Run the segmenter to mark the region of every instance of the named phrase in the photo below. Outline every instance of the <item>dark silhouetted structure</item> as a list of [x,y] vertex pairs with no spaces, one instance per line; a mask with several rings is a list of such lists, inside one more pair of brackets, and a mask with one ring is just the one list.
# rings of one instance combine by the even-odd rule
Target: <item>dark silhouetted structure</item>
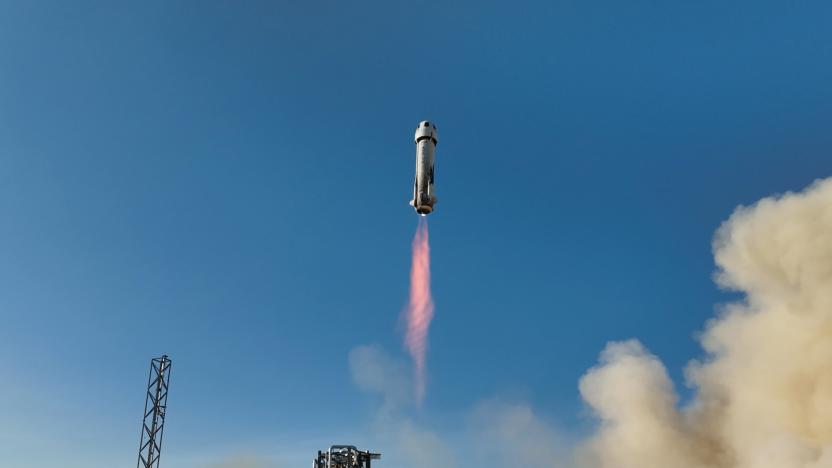
[[377,460],[381,458],[381,454],[373,453],[366,451],[359,451],[355,446],[339,445],[330,446],[329,452],[318,451],[318,455],[313,464],[313,468],[371,468],[371,460]]
[[146,395],[146,401],[143,419],[137,468],[158,468],[161,450],[172,361],[166,355],[152,359],[151,363]]

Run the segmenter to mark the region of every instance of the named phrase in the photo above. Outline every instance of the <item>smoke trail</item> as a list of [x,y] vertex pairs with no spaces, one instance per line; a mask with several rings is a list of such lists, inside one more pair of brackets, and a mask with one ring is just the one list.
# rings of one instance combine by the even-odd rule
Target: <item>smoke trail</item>
[[426,358],[428,329],[434,313],[434,306],[431,293],[430,282],[430,252],[427,219],[421,216],[412,244],[412,264],[410,276],[410,294],[409,303],[405,312],[406,325],[405,346],[414,361],[415,373],[415,395],[417,403],[421,404],[426,390]]
[[701,339],[707,359],[689,364],[686,380],[697,390],[691,402],[679,408],[676,392],[663,364],[636,341],[609,344],[598,365],[582,378],[580,388],[582,396],[599,418],[602,426],[586,446],[587,466],[600,468],[832,468],[832,179],[826,179],[799,193],[764,199],[750,207],[740,207],[718,231],[713,245],[718,270],[717,281],[724,287],[744,292],[746,299],[726,306],[721,314],[710,322]]

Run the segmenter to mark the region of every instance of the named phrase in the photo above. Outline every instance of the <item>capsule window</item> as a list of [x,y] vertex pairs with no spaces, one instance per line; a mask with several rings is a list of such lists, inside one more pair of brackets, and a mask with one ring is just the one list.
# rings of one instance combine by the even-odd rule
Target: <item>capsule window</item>
[[425,123],[424,121],[424,127],[428,127],[430,124],[430,123],[426,121]]

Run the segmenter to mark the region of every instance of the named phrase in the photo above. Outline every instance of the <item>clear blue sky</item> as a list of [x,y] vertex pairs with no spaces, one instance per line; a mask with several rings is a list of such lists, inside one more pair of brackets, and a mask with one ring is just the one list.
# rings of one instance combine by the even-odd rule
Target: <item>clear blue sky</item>
[[354,347],[370,343],[404,360],[397,321],[408,292],[409,244],[418,219],[408,205],[414,168],[413,129],[420,119],[435,121],[440,130],[436,174],[439,205],[430,219],[436,311],[429,357],[430,384],[424,409],[408,417],[452,438],[457,420],[482,399],[522,401],[566,433],[579,434],[591,427],[575,384],[608,340],[636,337],[663,359],[680,385],[684,363],[701,354],[694,336],[719,303],[732,298],[714,287],[711,234],[736,206],[832,175],[832,4],[827,1],[701,1],[357,2],[315,1],[231,2],[53,2],[0,0],[0,402],[0,458],[5,466],[25,468],[134,466],[149,358],[167,352],[175,361],[163,467],[197,467],[194,457],[251,452],[303,466],[319,446],[335,441],[371,445],[376,398],[353,386],[347,356]]

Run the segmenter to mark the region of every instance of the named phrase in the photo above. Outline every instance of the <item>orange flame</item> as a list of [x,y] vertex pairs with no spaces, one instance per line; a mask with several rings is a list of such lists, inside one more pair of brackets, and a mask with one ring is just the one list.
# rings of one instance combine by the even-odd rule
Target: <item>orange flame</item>
[[405,339],[405,346],[414,361],[415,371],[415,394],[417,403],[421,404],[424,398],[426,390],[426,358],[428,329],[434,314],[434,307],[430,285],[430,253],[427,220],[421,217],[412,244],[412,265],[410,277],[410,297],[408,306],[405,312],[407,327]]

